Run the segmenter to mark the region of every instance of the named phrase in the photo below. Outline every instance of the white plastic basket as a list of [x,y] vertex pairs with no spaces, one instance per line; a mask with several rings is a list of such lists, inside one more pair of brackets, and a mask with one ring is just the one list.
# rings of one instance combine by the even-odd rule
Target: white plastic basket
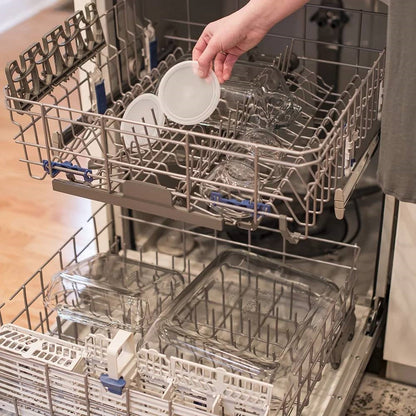
[[72,343],[68,342],[33,331],[28,330],[12,324],[8,324],[1,327],[0,334],[0,351],[14,354],[28,360],[32,359],[52,367],[75,372],[82,372],[85,365],[84,358],[84,348]]

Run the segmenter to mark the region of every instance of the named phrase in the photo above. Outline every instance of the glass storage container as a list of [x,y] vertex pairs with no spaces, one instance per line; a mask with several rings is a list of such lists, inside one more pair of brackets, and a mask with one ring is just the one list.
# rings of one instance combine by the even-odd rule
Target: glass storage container
[[153,321],[167,305],[184,287],[184,279],[180,273],[155,266],[143,263],[110,253],[100,253],[70,266],[54,275],[45,297],[45,305],[49,308],[57,311],[61,318],[87,325],[109,328],[119,328],[143,334]]

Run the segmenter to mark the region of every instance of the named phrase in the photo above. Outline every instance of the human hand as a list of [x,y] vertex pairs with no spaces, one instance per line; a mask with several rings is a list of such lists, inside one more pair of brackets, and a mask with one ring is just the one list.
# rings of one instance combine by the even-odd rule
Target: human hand
[[199,75],[205,79],[213,63],[216,76],[221,83],[230,78],[233,66],[239,57],[260,42],[272,26],[308,2],[308,0],[251,0],[244,7],[234,13],[207,25],[198,40],[193,50],[192,59],[198,61],[199,67]]
[[197,60],[199,65],[199,76],[206,78],[214,60],[214,71],[220,83],[222,83],[230,78],[233,66],[239,57],[244,53],[258,44],[267,32],[267,29],[255,25],[253,21],[250,22],[250,15],[244,10],[240,10],[232,14],[209,24],[205,28],[194,48],[192,56],[193,60]]

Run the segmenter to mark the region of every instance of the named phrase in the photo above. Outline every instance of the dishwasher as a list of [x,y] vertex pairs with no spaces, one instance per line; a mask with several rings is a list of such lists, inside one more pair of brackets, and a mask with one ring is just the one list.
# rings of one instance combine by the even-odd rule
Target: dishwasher
[[[361,2],[359,11],[354,0],[329,0],[312,2],[271,30],[261,43],[238,60],[231,79],[222,85],[219,103],[213,113],[202,123],[183,125],[160,117],[155,109],[137,121],[124,117],[131,103],[144,94],[156,94],[165,74],[175,65],[191,59],[189,54],[204,25],[242,6],[239,1],[200,2],[180,0],[174,2],[121,0],[85,4],[60,26],[54,28],[7,66],[6,104],[16,131],[14,141],[23,149],[21,161],[32,179],[50,182],[54,190],[92,200],[93,213],[85,226],[73,235],[0,308],[0,413],[22,415],[239,415],[344,415],[382,332],[385,317],[384,298],[375,294],[382,263],[387,257],[382,237],[383,197],[369,174],[379,138],[384,74],[387,7],[376,1]],[[267,92],[262,102],[255,96],[256,87]],[[371,220],[377,222],[371,231],[364,226]]]

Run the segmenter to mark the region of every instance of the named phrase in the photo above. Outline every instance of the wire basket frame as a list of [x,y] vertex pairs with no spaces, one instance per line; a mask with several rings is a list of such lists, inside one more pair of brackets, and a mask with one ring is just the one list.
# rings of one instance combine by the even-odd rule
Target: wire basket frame
[[[216,373],[178,354],[166,361],[159,353],[141,350],[137,357],[138,379],[133,380],[121,397],[105,391],[97,378],[106,368],[106,343],[98,340],[114,337],[114,332],[83,325],[65,320],[43,306],[43,300],[48,288],[49,279],[60,268],[79,262],[97,252],[109,250],[116,252],[125,245],[114,233],[114,222],[119,220],[112,207],[103,206],[90,220],[86,227],[78,231],[29,279],[19,288],[8,303],[0,307],[0,321],[2,325],[9,322],[35,331],[21,333],[35,345],[40,345],[44,333],[48,343],[53,343],[53,338],[66,340],[65,345],[74,345],[74,350],[86,361],[86,365],[77,367],[76,372],[37,360],[35,355],[29,358],[20,356],[21,347],[0,349],[0,354],[9,382],[4,384],[0,404],[2,409],[18,409],[21,413],[37,411],[47,415],[58,409],[69,409],[69,403],[77,401],[77,415],[93,410],[99,414],[121,414],[129,409],[132,414],[153,414],[149,409],[140,407],[145,399],[155,414],[221,414],[222,402],[227,403],[225,409],[232,409],[231,415],[249,414],[256,415],[269,414],[288,415],[294,408],[299,412],[307,405],[311,392],[318,381],[326,364],[331,361],[331,351],[335,348],[342,326],[339,317],[340,310],[344,317],[354,311],[353,291],[356,265],[359,248],[343,243],[343,258],[311,259],[276,251],[281,264],[293,264],[308,271],[316,267],[323,278],[331,279],[343,290],[333,310],[329,310],[319,330],[303,351],[285,384],[281,386],[282,394],[280,401],[269,407],[272,385],[232,373]],[[204,233],[174,225],[154,224],[159,233],[173,231],[184,235],[199,237],[198,250],[183,257],[176,257],[159,252],[152,246],[146,250],[128,251],[122,254],[152,264],[179,272],[190,284],[205,268],[207,263],[229,247],[248,250],[248,246],[220,238],[215,229]],[[224,384],[231,383],[223,393],[212,393],[213,376],[217,380],[224,376]],[[40,370],[44,377],[36,384],[30,384],[29,380]],[[26,372],[23,378],[13,378],[17,370],[24,367]],[[99,216],[110,210],[109,222],[99,221]],[[128,222],[139,220],[124,214],[119,218]],[[250,388],[257,389],[256,400],[248,394]],[[171,386],[168,382],[173,374],[178,383]],[[196,383],[193,393],[188,389],[190,380]],[[188,371],[195,371],[195,377],[205,374],[198,382]],[[35,387],[38,400],[33,401]],[[10,315],[9,308],[19,312]],[[201,385],[207,384],[207,390],[201,390]]]
[[[332,191],[348,177],[354,154],[366,147],[377,129],[384,73],[384,52],[356,46],[336,45],[352,49],[358,57],[355,63],[332,62],[336,66],[350,68],[353,74],[340,93],[318,75],[314,65],[319,60],[309,51],[309,40],[287,37],[284,51],[273,59],[273,66],[283,74],[288,88],[302,110],[292,124],[272,130],[283,143],[278,148],[249,142],[251,153],[247,157],[255,174],[253,183],[245,188],[242,198],[240,186],[220,186],[225,193],[219,197],[201,194],[202,185],[219,186],[218,182],[209,178],[210,173],[224,161],[241,156],[233,146],[248,144],[241,140],[254,109],[242,101],[215,125],[207,122],[187,127],[168,122],[161,127],[155,119],[132,122],[133,128],[121,129],[122,115],[135,97],[147,92],[155,92],[164,73],[184,56],[182,49],[177,48],[150,71],[142,72],[149,64],[149,57],[140,55],[145,41],[145,27],[130,20],[129,12],[136,2],[122,0],[98,18],[94,5],[88,5],[84,15],[78,13],[56,32],[49,33],[42,45],[23,54],[28,73],[15,64],[6,91],[6,102],[17,131],[14,139],[23,149],[22,159],[31,177],[41,180],[52,176],[55,189],[111,203],[92,216],[87,227],[77,232],[30,278],[18,289],[7,304],[0,306],[0,324],[12,322],[54,339],[64,339],[78,351],[84,349],[95,356],[86,363],[91,366],[82,374],[54,368],[46,363],[17,356],[16,351],[0,350],[1,375],[7,382],[1,386],[0,409],[19,414],[176,415],[286,415],[303,412],[327,362],[334,364],[332,354],[342,331],[352,329],[345,324],[354,313],[354,287],[358,247],[338,243],[348,260],[333,257],[316,259],[290,254],[284,241],[281,248],[260,246],[252,237],[255,229],[282,235],[290,241],[309,236],[309,231],[332,196]],[[283,264],[292,262],[319,271],[319,275],[336,281],[342,291],[336,308],[329,310],[323,324],[298,361],[279,401],[270,408],[271,385],[256,383],[229,373],[224,374],[189,361],[179,354],[170,359],[154,351],[143,349],[138,354],[139,375],[119,398],[106,391],[96,377],[106,369],[104,350],[92,340],[102,338],[110,342],[113,332],[70,322],[44,307],[43,301],[51,274],[96,253],[127,251],[126,247],[134,249],[127,254],[146,262],[180,272],[190,284],[212,259],[229,247],[277,257]],[[156,247],[142,247],[116,235],[115,223],[118,219],[140,227],[145,225],[158,231],[179,233],[183,246],[183,257],[164,253]],[[113,204],[178,220],[180,224],[150,222],[126,213],[115,217]],[[246,235],[245,242],[229,240],[222,230],[228,225],[240,227]],[[105,79],[105,112],[98,98],[99,77]],[[113,33],[103,41],[101,28],[109,22],[115,23]],[[197,239],[197,249],[187,255],[186,238]],[[301,63],[295,71],[289,67],[294,51],[299,55]],[[362,65],[358,55],[371,53],[371,65]],[[190,44],[194,39],[167,35],[167,39]],[[283,172],[278,181],[269,184],[270,174]],[[212,379],[224,381],[225,390],[220,392]],[[317,238],[319,242],[332,247],[334,243]],[[18,314],[8,311],[17,304]],[[340,310],[345,320],[336,319]],[[214,331],[228,332],[214,325]],[[292,326],[296,327],[297,319],[293,317]],[[197,388],[206,387],[205,395]],[[10,88],[15,80],[18,88]],[[278,153],[278,160],[269,156]]]
[[[384,52],[380,53],[370,68],[356,67],[356,73],[341,94],[337,93],[307,66],[316,59],[304,56],[298,69],[291,72],[289,64],[297,39],[289,40],[289,46],[276,58],[274,66],[286,77],[287,86],[302,108],[301,114],[288,126],[279,128],[274,132],[282,144],[277,148],[257,143],[247,143],[243,140],[249,109],[244,101],[214,128],[209,122],[187,128],[170,122],[160,126],[155,119],[132,121],[128,131],[121,129],[122,116],[129,103],[140,94],[157,91],[158,83],[163,75],[184,54],[179,48],[144,77],[137,68],[125,69],[105,82],[107,94],[105,114],[97,114],[97,101],[94,91],[96,73],[105,76],[114,70],[114,56],[137,50],[143,41],[143,28],[136,25],[136,36],[128,36],[122,31],[117,31],[117,44],[122,46],[118,51],[109,42],[103,52],[90,58],[88,64],[79,64],[40,100],[26,99],[24,94],[14,96],[10,87],[6,88],[6,103],[18,132],[14,139],[22,148],[29,175],[36,179],[60,177],[53,188],[66,192],[143,211],[221,230],[225,223],[255,230],[264,218],[271,219],[292,243],[308,236],[309,228],[316,224],[317,217],[332,198],[333,192],[349,175],[354,155],[366,147],[377,131],[384,71]],[[246,185],[225,184],[210,176],[217,166],[240,155],[233,150],[236,145],[250,147],[245,158],[253,174],[253,180]],[[115,8],[101,16],[101,21],[120,20],[120,15],[128,11],[126,1],[120,1]],[[282,172],[279,180],[270,182],[270,175],[277,171]],[[218,190],[207,194],[200,191],[206,187]],[[139,197],[137,193],[146,193],[146,197]],[[279,154],[277,159],[270,154]]]

